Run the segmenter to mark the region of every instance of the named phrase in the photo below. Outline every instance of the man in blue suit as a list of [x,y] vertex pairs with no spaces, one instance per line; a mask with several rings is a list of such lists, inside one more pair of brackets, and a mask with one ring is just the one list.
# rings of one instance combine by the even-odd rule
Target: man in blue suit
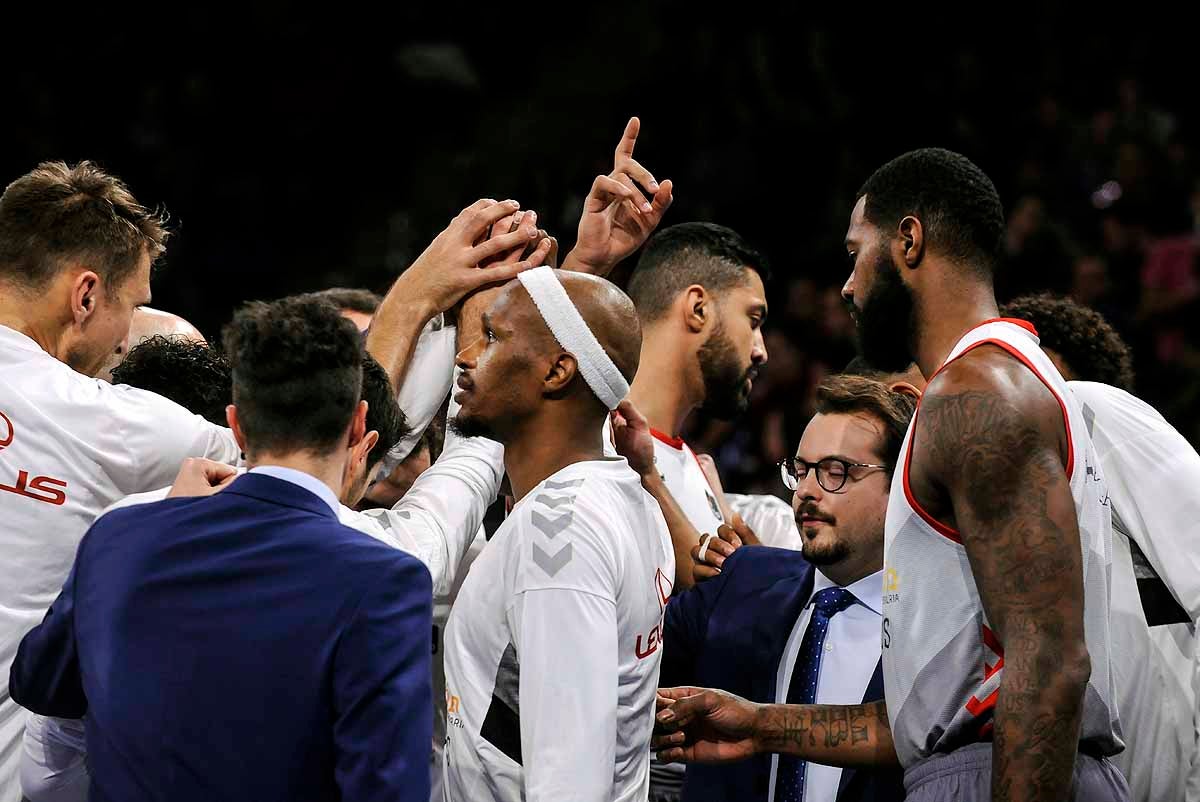
[[167,500],[118,510],[101,517],[83,539],[66,585],[44,620],[22,642],[9,682],[14,700],[40,714],[86,719],[93,800],[428,800],[431,726],[431,579],[422,562],[338,522],[336,489],[341,487],[350,448],[364,437],[366,404],[361,401],[361,341],[356,329],[325,301],[300,298],[244,307],[223,334],[234,375],[234,400],[227,417],[251,470],[213,496]]
[[[803,552],[757,546],[743,548],[735,535],[706,538],[702,558],[721,573],[672,599],[666,608],[661,686],[718,687],[757,702],[855,704],[883,699],[880,634],[883,575],[883,528],[893,467],[914,407],[914,399],[869,378],[843,375],[830,378],[817,390],[817,414],[806,428],[795,457],[782,464],[783,482],[793,493],[792,503],[803,544]],[[735,764],[687,766],[683,795],[685,802],[764,800],[775,802],[844,802],[904,799],[900,770],[875,772],[822,766],[764,753]],[[831,722],[811,737],[853,738],[847,722]]]

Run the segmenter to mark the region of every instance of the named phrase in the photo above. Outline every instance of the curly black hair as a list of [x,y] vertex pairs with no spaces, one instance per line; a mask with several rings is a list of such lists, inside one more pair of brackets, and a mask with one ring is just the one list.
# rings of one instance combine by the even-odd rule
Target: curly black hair
[[218,425],[226,425],[226,408],[232,401],[232,369],[224,354],[206,344],[180,335],[155,335],[144,340],[130,350],[124,359],[112,372],[114,384],[122,384],[150,391],[174,401],[188,410]]
[[765,257],[753,249],[732,229],[708,222],[688,222],[664,228],[648,240],[627,283],[627,292],[643,321],[651,321],[661,317],[678,294],[691,285],[698,284],[714,294],[728,288],[745,284],[748,270],[756,271],[764,282],[769,279],[769,269]]
[[375,467],[389,450],[411,432],[405,415],[397,403],[396,395],[387,372],[368,352],[363,354],[363,368],[362,398],[368,402],[366,429],[379,432],[379,441],[367,456],[366,465],[368,472]]
[[1101,383],[1132,391],[1135,382],[1130,348],[1100,313],[1068,299],[1058,298],[1048,294],[1025,295],[1003,306],[1000,313],[1004,316],[1029,321],[1037,330],[1042,346],[1060,355],[1074,378]]
[[941,148],[926,148],[905,153],[882,166],[871,175],[857,193],[856,199],[866,198],[864,216],[869,223],[888,232],[894,231],[905,216],[913,215],[923,223],[927,246],[974,269],[979,273],[990,276],[999,258],[1005,227],[1003,206],[995,186],[986,174],[966,157]]
[[248,442],[248,453],[287,453],[304,450],[322,452],[333,448],[346,431],[361,395],[363,352],[360,333],[329,301],[295,296],[268,303],[252,302],[238,311],[221,336],[233,370],[233,394],[242,430]]

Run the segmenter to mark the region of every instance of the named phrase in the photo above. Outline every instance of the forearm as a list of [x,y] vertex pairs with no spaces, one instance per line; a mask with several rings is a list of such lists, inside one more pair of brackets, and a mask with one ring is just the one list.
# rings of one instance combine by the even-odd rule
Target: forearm
[[699,541],[701,534],[691,523],[676,502],[660,476],[653,470],[642,478],[643,486],[658,502],[668,526],[675,555],[676,573],[674,585],[675,592],[690,588],[695,584],[692,572],[692,563],[691,550]]
[[411,290],[403,274],[393,285],[376,312],[371,323],[366,345],[368,351],[387,371],[394,387],[398,388],[402,385],[409,361],[421,332],[427,322],[437,313],[437,309],[426,299]]
[[811,762],[840,767],[869,768],[896,767],[898,763],[885,702],[879,701],[860,705],[760,705],[755,724],[755,739],[759,751],[794,755]]
[[1072,649],[1059,637],[1051,636],[1043,621],[1020,622],[1013,620],[1008,628],[1035,634],[1015,637],[1010,634],[1005,645],[1005,663],[994,719],[992,798],[997,802],[1060,800],[1068,797],[1079,742],[1082,702],[1090,667],[1081,637]]

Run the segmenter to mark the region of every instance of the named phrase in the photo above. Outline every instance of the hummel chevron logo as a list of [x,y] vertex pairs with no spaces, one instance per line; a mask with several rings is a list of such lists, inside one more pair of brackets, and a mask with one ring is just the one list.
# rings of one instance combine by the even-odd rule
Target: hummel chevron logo
[[550,481],[545,482],[544,489],[549,490],[564,490],[578,486],[582,484],[584,480],[579,478],[578,480],[558,482]]
[[536,543],[532,545],[532,556],[535,563],[545,571],[548,575],[553,576],[571,560],[573,551],[572,544],[567,543],[552,556],[542,549]]
[[534,525],[551,539],[555,537],[565,529],[572,521],[573,517],[573,513],[569,512],[556,518],[551,519],[541,515],[538,511],[534,510],[531,514],[531,520]]
[[574,495],[563,496],[559,497],[550,496],[545,494],[540,494],[535,499],[536,502],[551,508],[557,508],[563,505],[571,503],[574,499]]

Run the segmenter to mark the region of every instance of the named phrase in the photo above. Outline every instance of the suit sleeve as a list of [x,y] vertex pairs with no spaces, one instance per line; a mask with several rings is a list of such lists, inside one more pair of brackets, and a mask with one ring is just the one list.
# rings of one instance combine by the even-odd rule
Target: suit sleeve
[[72,569],[60,594],[48,610],[42,622],[28,633],[21,642],[10,670],[9,691],[13,700],[29,710],[42,715],[78,719],[86,715],[88,704],[83,689],[75,634],[74,607],[75,579],[79,559]]
[[429,754],[432,737],[432,687],[430,634],[432,625],[431,581],[427,569],[412,557],[397,555],[383,577],[366,591],[341,638],[334,659],[334,741],[336,753],[336,779],[343,798],[363,802],[403,799],[428,799],[430,792]]

